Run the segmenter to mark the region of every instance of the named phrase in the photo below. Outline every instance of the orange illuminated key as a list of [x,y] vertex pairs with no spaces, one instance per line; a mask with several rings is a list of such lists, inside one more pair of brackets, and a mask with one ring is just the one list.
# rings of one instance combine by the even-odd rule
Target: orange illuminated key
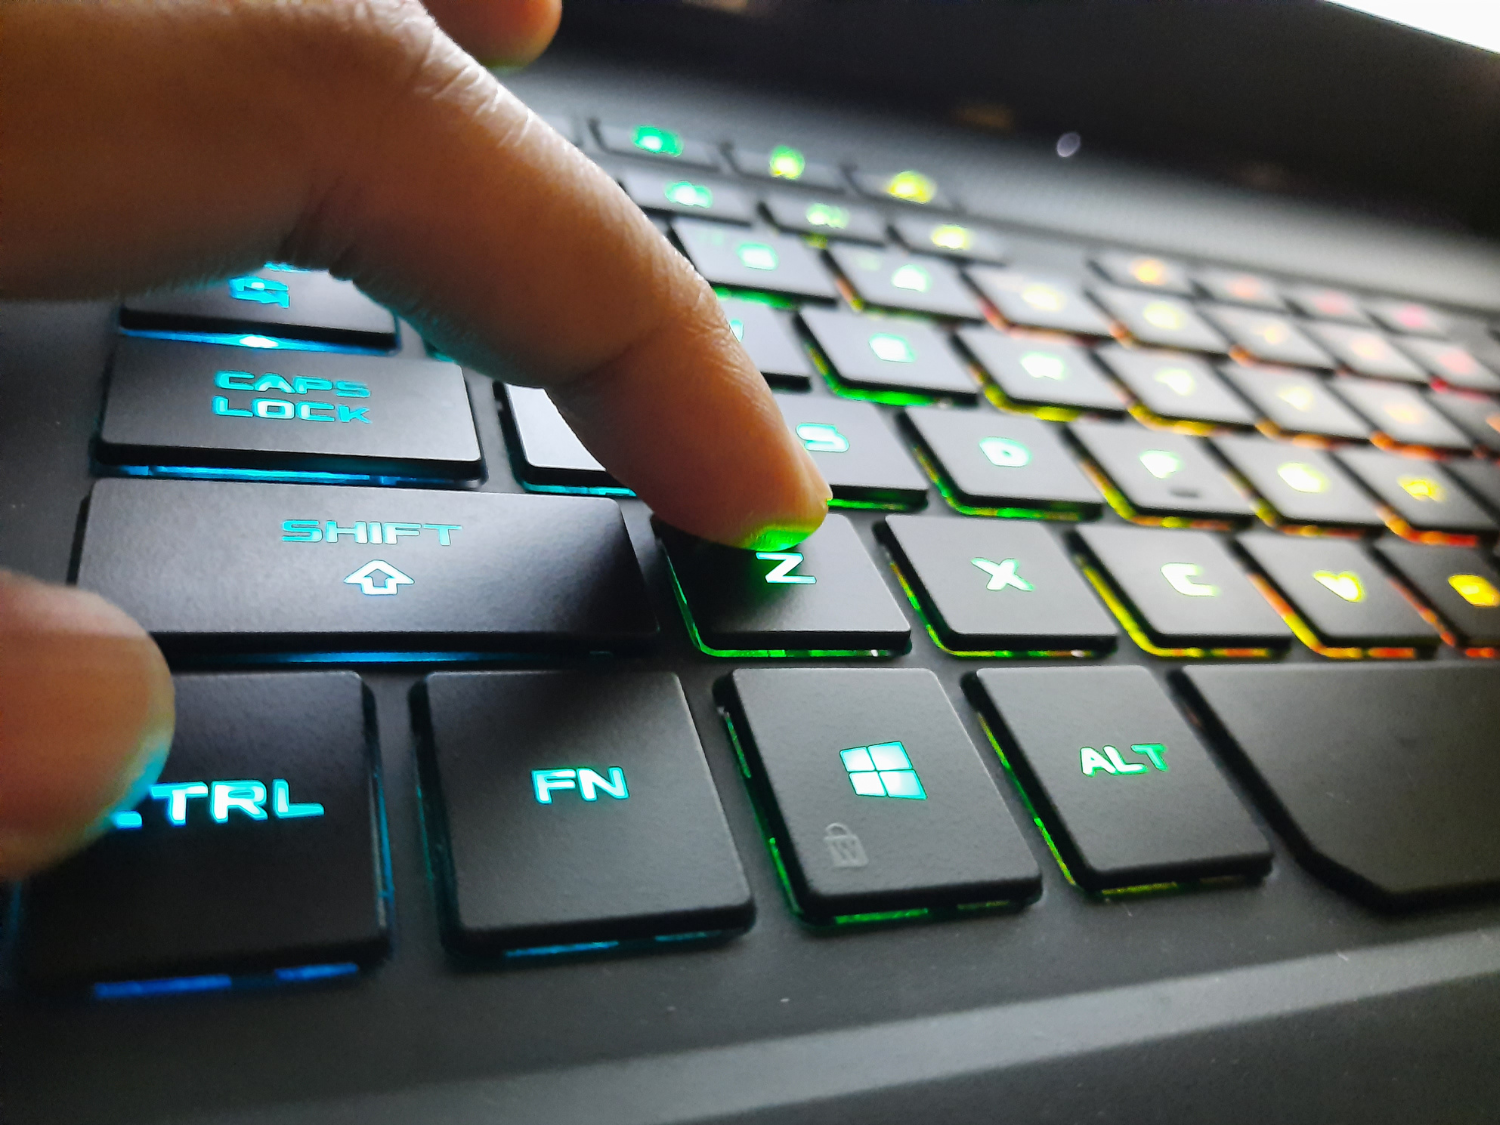
[[1187,270],[1181,263],[1155,256],[1117,252],[1105,252],[1094,257],[1094,265],[1105,278],[1118,285],[1151,290],[1181,296],[1193,296],[1194,287]]
[[1278,311],[1285,310],[1285,303],[1273,283],[1265,277],[1257,274],[1218,269],[1199,270],[1195,275],[1197,283],[1215,299],[1222,302]]
[[1362,375],[1424,384],[1428,381],[1425,372],[1392,345],[1389,339],[1377,331],[1342,325],[1313,322],[1304,326],[1306,332],[1337,358],[1342,365]]

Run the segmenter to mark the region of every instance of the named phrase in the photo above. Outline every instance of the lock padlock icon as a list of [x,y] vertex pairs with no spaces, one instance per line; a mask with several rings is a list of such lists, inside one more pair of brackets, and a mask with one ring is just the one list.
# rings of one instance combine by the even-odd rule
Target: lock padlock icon
[[863,867],[868,864],[868,858],[864,848],[857,835],[845,825],[841,823],[831,823],[825,830],[824,842],[828,849],[833,865],[839,868],[852,868]]

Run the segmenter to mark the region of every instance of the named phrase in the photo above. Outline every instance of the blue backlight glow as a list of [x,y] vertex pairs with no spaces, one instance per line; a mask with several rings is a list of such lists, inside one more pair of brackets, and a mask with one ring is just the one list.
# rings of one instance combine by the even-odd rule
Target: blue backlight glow
[[351,961],[341,963],[319,964],[290,968],[275,969],[274,976],[279,981],[291,983],[334,978],[357,974],[359,970],[359,966]]
[[198,976],[101,983],[93,985],[93,996],[99,1000],[129,999],[228,990],[233,984],[232,978],[224,973]]
[[377,355],[389,354],[388,350],[362,346],[268,336],[259,334],[202,332],[129,328],[121,328],[122,334],[137,337],[262,349]]
[[536,947],[507,951],[505,955],[510,958],[543,957],[604,951],[616,948],[620,945],[620,941],[600,941]]

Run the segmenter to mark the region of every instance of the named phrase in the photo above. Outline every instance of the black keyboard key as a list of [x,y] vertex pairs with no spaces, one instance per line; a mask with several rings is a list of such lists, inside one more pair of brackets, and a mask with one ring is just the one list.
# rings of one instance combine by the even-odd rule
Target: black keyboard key
[[1151,255],[1120,252],[1105,252],[1094,256],[1093,263],[1102,275],[1116,285],[1149,290],[1181,296],[1194,296],[1194,286],[1188,270],[1182,263]]
[[395,348],[397,341],[395,317],[356,289],[352,282],[335,279],[327,273],[272,264],[254,272],[199,287],[178,289],[128,298],[120,308],[120,326],[129,330],[210,334],[247,335],[252,346],[261,337],[310,341],[384,351]]
[[1307,337],[1289,317],[1272,313],[1222,306],[1203,306],[1200,311],[1237,346],[1257,360],[1268,363],[1332,369],[1337,362],[1322,348]]
[[1088,350],[1070,343],[1008,335],[986,327],[964,327],[956,335],[1011,403],[1024,406],[1057,407],[1123,415],[1127,406],[1119,389],[1101,372]]
[[257,473],[336,473],[354,477],[466,481],[481,477],[483,465],[463,372],[456,365],[434,361],[261,349],[122,338],[114,355],[104,416],[95,450],[100,463],[169,472],[198,469],[244,470]]
[[899,171],[852,172],[852,179],[860,192],[872,198],[895,200],[900,202],[946,210],[953,210],[954,202],[932,177],[918,170],[908,169]]
[[1198,315],[1191,303],[1178,298],[1104,286],[1093,286],[1089,293],[1139,342],[1148,345],[1228,355],[1229,344],[1220,333]]
[[766,210],[777,226],[785,230],[881,244],[885,239],[885,226],[879,214],[870,208],[838,200],[799,193],[773,192],[765,200]]
[[949,396],[972,403],[979,395],[975,380],[959,362],[945,335],[930,325],[911,320],[855,315],[851,313],[804,307],[800,314],[803,323],[812,334],[840,380],[851,387],[870,391]]
[[749,150],[736,147],[731,149],[730,156],[736,170],[748,177],[779,182],[793,182],[824,191],[841,192],[846,190],[842,175],[835,165],[807,159],[802,151],[791,146],[778,145],[768,150]]
[[630,494],[593,456],[576,436],[543,389],[496,383],[506,402],[507,437],[511,445],[512,464],[518,478],[528,490],[543,492],[593,492],[599,494]]
[[1008,258],[1007,247],[999,234],[987,228],[970,224],[908,216],[901,216],[896,219],[893,225],[903,244],[913,252],[935,254],[967,261],[983,262],[998,265],[1003,264]]
[[1246,521],[1255,513],[1249,501],[1239,494],[1206,453],[1199,439],[1176,433],[1149,430],[1139,425],[1081,421],[1068,424],[1071,432],[1117,488],[1135,516],[1150,518],[1200,519],[1236,522]]
[[1447,623],[1461,645],[1492,647],[1500,644],[1500,577],[1491,558],[1477,549],[1404,543],[1387,539],[1377,542],[1376,548],[1387,561]]
[[1107,345],[1095,351],[1097,356],[1152,414],[1165,418],[1248,427],[1255,423],[1255,414],[1225,384],[1212,367],[1200,358],[1182,353]]
[[1444,417],[1455,425],[1472,441],[1492,453],[1500,453],[1500,404],[1491,398],[1474,395],[1445,392],[1430,392],[1425,398]]
[[1254,436],[1227,435],[1211,439],[1215,448],[1267,503],[1280,523],[1371,530],[1384,527],[1384,521],[1363,490],[1359,488],[1326,452]]
[[1327,648],[1406,648],[1432,650],[1440,639],[1436,630],[1426,622],[1394,586],[1360,545],[1345,539],[1294,537],[1264,531],[1240,535],[1238,542],[1315,635],[1317,644]]
[[1307,867],[1347,893],[1382,906],[1413,906],[1440,897],[1494,890],[1500,883],[1500,756],[1493,753],[1495,729],[1500,729],[1500,670],[1489,666],[1444,664],[1417,666],[1363,664],[1351,666],[1193,667],[1182,673],[1225,732],[1225,741],[1241,757],[1262,804]]
[[1270,869],[1270,847],[1186,721],[1150,673],[1139,667],[983,669],[970,680],[976,703],[986,715],[1018,779],[1045,824],[1070,875],[1086,890],[1101,891],[1227,877],[1259,878]]
[[1225,364],[1220,369],[1236,389],[1282,432],[1294,435],[1303,434],[1359,440],[1368,439],[1372,428],[1330,391],[1325,380],[1308,372],[1285,368]]
[[1347,291],[1314,285],[1290,286],[1283,291],[1293,306],[1307,317],[1358,325],[1368,325],[1372,323],[1355,296]]
[[720,297],[720,304],[735,336],[744,346],[752,361],[771,385],[797,390],[809,390],[817,373],[792,324],[789,312],[754,301]]
[[777,401],[789,427],[808,450],[832,490],[835,503],[897,507],[919,507],[926,502],[928,480],[875,405],[823,396],[777,395]]
[[1415,388],[1403,384],[1347,376],[1333,379],[1329,386],[1381,432],[1397,443],[1453,450],[1468,450],[1472,443],[1468,437],[1431,406]]
[[1077,283],[1061,277],[985,266],[971,266],[966,269],[968,277],[1009,323],[1020,326],[1063,331],[1098,337],[1109,337],[1112,331],[1110,322],[1087,297]]
[[1428,378],[1421,368],[1395,348],[1387,337],[1372,329],[1314,322],[1303,326],[1306,332],[1349,369],[1361,375],[1424,384]]
[[644,210],[710,217],[736,223],[750,223],[754,217],[754,200],[740,189],[720,181],[684,178],[671,173],[630,169],[621,174],[621,182],[630,198]]
[[383,856],[372,756],[374,732],[360,679],[351,672],[185,675],[176,678],[176,728],[170,756],[159,778],[135,808],[114,814],[115,827],[87,850],[26,884],[19,959],[23,975],[32,984],[49,987],[92,985],[101,999],[228,988],[236,976],[333,977],[374,965],[389,951]]
[[703,142],[687,138],[677,132],[649,124],[623,126],[598,123],[597,130],[599,141],[606,150],[614,153],[655,158],[697,168],[715,170],[719,169],[719,161],[712,147]]
[[1339,450],[1335,455],[1377,498],[1395,512],[1403,521],[1419,531],[1470,533],[1492,533],[1498,526],[1455,482],[1440,464],[1367,448]]
[[738,669],[724,682],[724,698],[799,909],[810,922],[857,921],[870,914],[1030,900],[1040,892],[1040,871],[981,758],[966,733],[936,675],[924,669]]
[[[755,909],[679,681],[670,673],[527,672],[437,673],[426,678],[413,697],[430,776],[423,794],[443,840],[431,857],[446,899],[448,944],[464,954],[568,952],[656,938],[720,935],[749,928]],[[496,754],[496,731],[504,731],[504,753]]]
[[1197,284],[1216,301],[1281,312],[1287,306],[1275,284],[1269,279],[1259,274],[1221,269],[1202,269],[1194,274]]
[[880,655],[909,648],[910,625],[847,517],[831,513],[819,530],[792,550],[769,552],[735,549],[697,540],[659,523],[658,532],[668,554],[691,632],[700,647],[714,656],[771,657],[795,654],[825,656]]
[[838,290],[814,251],[798,238],[765,230],[749,230],[720,223],[678,218],[672,225],[695,267],[713,285],[790,294],[832,300],[838,298]]
[[1218,536],[1202,531],[1086,526],[1077,531],[1083,543],[1125,599],[1126,607],[1153,647],[1172,650],[1193,649],[1276,649],[1288,647],[1291,631],[1250,581]]
[[1492,514],[1500,516],[1500,467],[1494,463],[1473,458],[1448,461],[1445,465],[1446,470],[1455,479]]
[[1033,418],[987,411],[960,412],[951,410],[911,408],[904,414],[943,480],[945,494],[954,507],[969,514],[1022,515],[1049,512],[1068,513],[1084,519],[1098,518],[1104,507],[1099,490],[1079,468],[1052,425]]
[[76,582],[125,608],[172,655],[308,652],[354,654],[553,650],[590,651],[639,646],[655,637],[656,625],[618,506],[608,499],[299,485],[102,479],[92,488]]
[[1448,318],[1430,306],[1416,302],[1393,299],[1366,299],[1363,306],[1383,326],[1394,332],[1422,336],[1442,338],[1447,336],[1450,326]]
[[978,320],[984,316],[978,302],[963,283],[955,267],[937,258],[916,256],[893,250],[880,250],[858,246],[833,244],[828,253],[861,300],[871,305],[950,317]]
[[1047,527],[1032,522],[943,519],[919,516],[890,516],[885,522],[885,538],[943,647],[962,654],[1036,655],[1050,652],[1084,650],[1097,653],[1113,649],[1119,630]]
[[1457,389],[1485,392],[1500,392],[1500,376],[1484,365],[1466,348],[1449,342],[1415,338],[1402,338],[1397,341],[1400,348],[1419,363],[1432,376]]

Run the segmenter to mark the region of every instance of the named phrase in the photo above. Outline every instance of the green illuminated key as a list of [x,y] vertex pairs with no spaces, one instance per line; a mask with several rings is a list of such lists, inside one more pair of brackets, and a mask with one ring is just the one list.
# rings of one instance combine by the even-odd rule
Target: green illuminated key
[[837,166],[809,159],[798,147],[778,145],[768,150],[748,150],[737,147],[731,149],[730,155],[735,168],[743,175],[755,178],[780,182],[793,182],[824,191],[841,192],[847,190]]
[[1179,352],[1162,351],[1107,345],[1098,349],[1095,354],[1135,395],[1151,413],[1162,417],[1249,427],[1254,424],[1255,415],[1224,383],[1211,367],[1198,357]]
[[927,324],[910,320],[869,316],[805,307],[800,312],[801,319],[815,339],[839,380],[851,387],[870,391],[949,396],[965,401],[976,401],[979,392],[975,381],[961,365],[943,333]]
[[984,266],[971,266],[966,269],[967,275],[985,297],[992,302],[1007,321],[1015,325],[1063,331],[1098,337],[1110,337],[1111,323],[1086,296],[1076,282],[1062,277]]
[[1001,265],[1008,259],[1007,249],[1000,235],[988,228],[970,224],[912,216],[901,216],[892,223],[903,244],[914,252],[936,254],[957,259]]
[[1252,436],[1233,435],[1210,438],[1213,446],[1270,506],[1282,523],[1312,524],[1365,530],[1383,528],[1384,522],[1366,495],[1325,451]]
[[1372,429],[1329,390],[1327,380],[1309,372],[1289,368],[1225,363],[1220,369],[1229,382],[1281,431],[1290,435],[1304,434],[1362,440],[1369,436]]
[[879,243],[885,240],[885,226],[879,214],[870,208],[850,203],[837,197],[825,197],[791,192],[772,192],[766,198],[765,207],[773,221],[782,229],[849,240]]
[[754,301],[720,297],[720,303],[732,331],[744,346],[752,361],[772,386],[798,390],[809,389],[816,374],[811,360],[796,334],[789,312]]
[[601,144],[606,150],[614,153],[659,159],[693,167],[714,170],[719,169],[719,161],[711,146],[700,141],[687,138],[675,131],[648,124],[622,126],[599,123],[596,130]]
[[1239,494],[1207,454],[1200,439],[1181,434],[1147,429],[1131,422],[1123,423],[1079,421],[1070,423],[1068,429],[1114,483],[1135,514],[1140,516],[1246,522],[1255,512],[1249,501]]
[[657,171],[629,170],[620,175],[621,182],[630,198],[643,210],[709,217],[736,223],[750,223],[754,217],[754,203],[750,196],[737,187],[715,180],[689,178]]
[[694,266],[712,285],[835,300],[839,293],[830,275],[813,250],[798,238],[763,229],[748,229],[710,221],[676,218],[672,226]]
[[1103,374],[1087,350],[1071,343],[1007,335],[986,327],[964,327],[956,335],[1010,402],[1027,406],[1054,406],[1114,414],[1124,414],[1127,402],[1116,385]]
[[852,173],[853,181],[860,192],[873,198],[890,200],[951,211],[955,203],[930,175],[915,169],[900,170]]
[[1140,342],[1149,345],[1227,355],[1230,346],[1222,335],[1202,318],[1188,301],[1162,294],[1147,293],[1101,285],[1090,287],[1090,294]]
[[833,492],[834,503],[899,507],[919,507],[926,502],[928,480],[875,405],[820,395],[776,395],[777,402],[789,427],[813,458]]
[[974,320],[982,319],[982,312],[975,298],[964,284],[953,266],[939,259],[909,255],[902,252],[836,244],[829,248],[829,255],[862,301],[878,306]]

